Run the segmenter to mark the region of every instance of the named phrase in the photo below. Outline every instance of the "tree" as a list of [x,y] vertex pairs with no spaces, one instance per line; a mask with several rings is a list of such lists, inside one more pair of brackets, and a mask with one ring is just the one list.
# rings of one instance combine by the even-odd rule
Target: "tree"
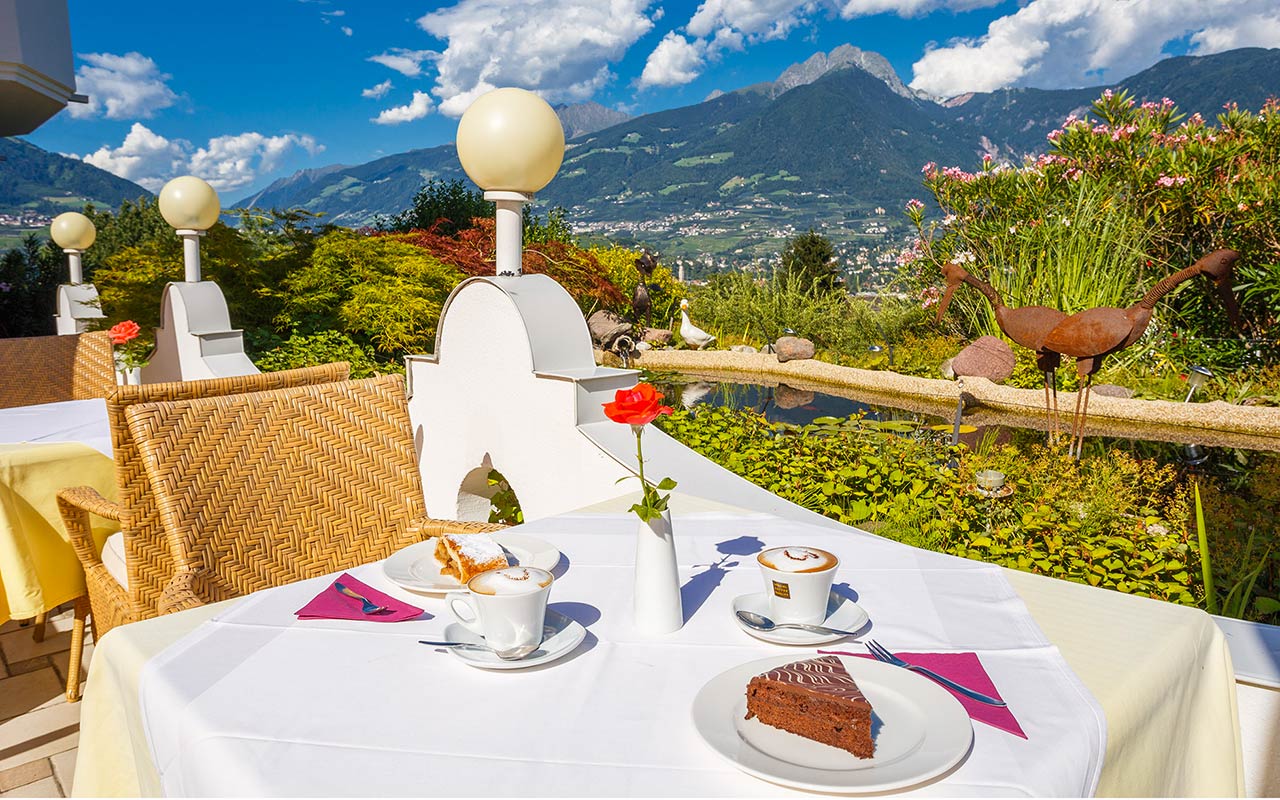
[[808,232],[796,236],[789,240],[781,255],[780,277],[787,282],[798,282],[800,286],[823,292],[833,291],[840,286],[840,274],[835,264],[835,250],[828,239],[810,228]]
[[391,217],[381,218],[376,227],[382,231],[403,233],[413,230],[433,230],[443,236],[449,236],[472,227],[472,221],[478,217],[493,217],[493,203],[485,200],[480,190],[472,190],[465,181],[458,179],[448,182],[431,179],[415,195],[411,207]]

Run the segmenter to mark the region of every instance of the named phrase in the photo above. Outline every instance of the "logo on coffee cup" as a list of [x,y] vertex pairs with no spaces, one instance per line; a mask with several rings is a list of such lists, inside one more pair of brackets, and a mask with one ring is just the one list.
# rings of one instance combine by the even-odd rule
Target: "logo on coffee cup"
[[788,584],[774,580],[772,583],[773,591],[776,597],[786,599],[790,599],[790,588]]

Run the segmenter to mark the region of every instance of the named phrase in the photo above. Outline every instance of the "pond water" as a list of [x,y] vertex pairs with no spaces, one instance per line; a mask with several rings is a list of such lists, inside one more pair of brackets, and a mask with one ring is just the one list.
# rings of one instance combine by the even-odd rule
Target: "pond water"
[[[802,426],[824,417],[844,417],[862,413],[867,420],[908,423],[898,433],[932,429],[950,437],[955,427],[955,410],[936,405],[932,410],[911,409],[867,402],[831,392],[794,388],[785,384],[766,385],[716,377],[654,372],[646,375],[646,379],[658,385],[675,408],[691,408],[699,405],[753,410],[771,422]],[[1116,448],[1165,463],[1214,471],[1217,467],[1236,474],[1243,459],[1237,453],[1246,452],[1260,458],[1280,458],[1277,454],[1238,447],[1212,447],[1193,441],[1166,441],[1116,436],[1087,436],[1085,442],[1085,455],[1099,455]],[[974,448],[984,439],[997,443],[1007,442],[1022,445],[1045,441],[1046,432],[1028,425],[1019,425],[1016,416],[1002,415],[998,424],[992,424],[985,414],[966,411],[961,420],[960,441]],[[1062,409],[1062,425],[1069,425],[1071,408]]]

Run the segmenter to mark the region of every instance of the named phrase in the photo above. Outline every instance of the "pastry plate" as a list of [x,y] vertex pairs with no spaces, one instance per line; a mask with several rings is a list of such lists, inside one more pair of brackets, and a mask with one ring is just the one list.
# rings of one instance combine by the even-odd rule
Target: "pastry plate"
[[706,683],[694,699],[692,713],[695,730],[714,751],[750,775],[776,784],[804,790],[842,794],[882,792],[917,786],[942,776],[966,758],[973,741],[972,721],[957,699],[942,687],[910,671],[867,659],[840,657],[843,664],[873,706],[872,731],[876,744],[876,756],[863,760],[843,751],[761,723],[758,719],[746,720],[746,687],[751,678],[770,669],[795,661],[797,656],[778,656],[746,663],[723,672]]
[[[472,666],[494,670],[514,670],[532,667],[554,661],[572,652],[585,638],[586,630],[579,622],[548,608],[545,615],[543,640],[539,648],[525,658],[515,661],[505,661],[490,651],[461,648],[448,648],[450,653]],[[445,628],[444,637],[446,641],[467,642],[484,645],[484,637],[471,631],[455,621]]]
[[[737,616],[739,609],[770,617],[771,611],[768,596],[762,592],[737,596],[732,603],[731,611],[734,621],[742,630],[756,638],[776,644],[810,646],[833,642],[846,637],[842,634],[823,634],[797,629],[786,628],[763,631],[750,627]],[[827,617],[821,625],[857,632],[869,621],[869,616],[862,607],[833,590],[829,595]]]
[[[458,590],[463,587],[456,579],[441,572],[441,566],[434,556],[436,541],[434,537],[401,549],[383,561],[383,571],[389,579],[401,587],[416,592],[434,594]],[[554,569],[560,560],[560,551],[546,541],[523,534],[507,532],[487,534],[506,551],[509,562],[513,565],[538,567],[550,571]]]

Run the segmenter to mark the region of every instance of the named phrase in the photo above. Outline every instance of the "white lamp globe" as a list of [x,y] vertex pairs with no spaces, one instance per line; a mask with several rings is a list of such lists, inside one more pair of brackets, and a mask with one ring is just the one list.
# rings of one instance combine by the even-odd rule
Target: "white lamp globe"
[[96,238],[96,228],[88,217],[78,212],[66,212],[54,218],[50,226],[50,234],[55,243],[64,250],[72,250],[83,251],[92,245]]
[[206,230],[214,225],[221,212],[220,202],[216,192],[205,180],[192,176],[184,176],[173,179],[164,185],[159,196],[159,208],[164,219],[176,230]]
[[548,103],[534,93],[519,88],[500,88],[485,94],[472,103],[459,122],[457,137],[458,156],[466,174],[485,191],[509,191],[532,194],[546,186],[556,174],[563,160],[565,145],[564,131],[557,115]]

